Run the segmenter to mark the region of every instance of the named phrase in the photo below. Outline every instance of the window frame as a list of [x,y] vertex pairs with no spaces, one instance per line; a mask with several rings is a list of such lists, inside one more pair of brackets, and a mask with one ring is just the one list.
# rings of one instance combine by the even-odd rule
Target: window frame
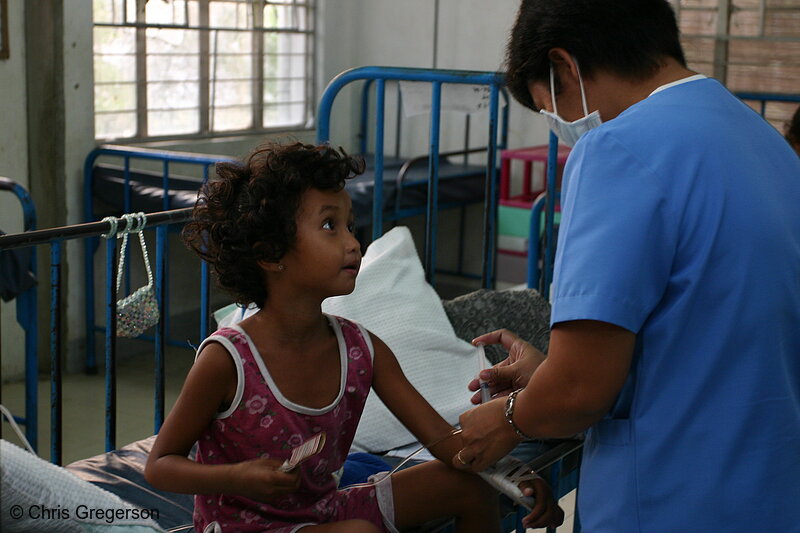
[[[149,23],[145,20],[146,14],[144,7],[149,0],[122,0],[125,7],[130,2],[135,4],[136,20],[127,20],[128,8],[122,7],[122,22],[92,22],[92,27],[131,28],[135,31],[135,54],[136,132],[133,136],[110,137],[98,137],[95,127],[95,140],[99,142],[140,142],[218,138],[297,131],[308,131],[314,127],[316,110],[314,97],[317,80],[317,0],[264,0],[241,2],[249,7],[253,22],[251,28],[235,28],[211,25],[209,18],[211,0],[189,0],[197,3],[198,24],[189,24],[188,1],[185,5],[187,10],[184,24]],[[199,126],[197,132],[160,135],[149,135],[148,113],[152,111],[148,102],[147,52],[146,45],[147,29],[172,29],[198,31],[198,100],[196,110],[198,114]],[[252,95],[251,110],[251,128],[217,131],[211,130],[214,110],[211,92],[212,79],[211,72],[211,36],[214,31],[239,32],[249,32],[255,37],[251,39],[251,58],[252,74],[250,78]],[[269,105],[263,102],[264,81],[271,77],[264,74],[264,34],[292,34],[305,36],[304,67],[303,83],[306,97],[303,103],[303,119],[296,125],[263,126],[264,109]],[[306,10],[306,29],[263,28],[263,10],[268,5],[298,7]]]

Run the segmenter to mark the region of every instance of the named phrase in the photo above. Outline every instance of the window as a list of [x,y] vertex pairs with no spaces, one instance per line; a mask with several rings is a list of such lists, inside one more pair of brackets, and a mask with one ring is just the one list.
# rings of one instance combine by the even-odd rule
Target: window
[[[746,92],[796,94],[800,88],[800,0],[673,0],[682,34],[682,42],[690,68],[719,80],[734,92]],[[787,102],[768,102],[765,117],[782,132],[784,122],[790,118],[798,104]],[[754,103],[754,107],[760,111],[760,107]]]
[[94,0],[94,43],[95,135],[98,140],[190,136],[308,127],[312,117],[314,30],[314,0]]

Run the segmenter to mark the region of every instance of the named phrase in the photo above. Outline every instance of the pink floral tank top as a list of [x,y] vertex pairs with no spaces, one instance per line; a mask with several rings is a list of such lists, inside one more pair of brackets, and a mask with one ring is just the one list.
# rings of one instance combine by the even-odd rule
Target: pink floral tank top
[[338,489],[334,475],[342,466],[351,446],[372,381],[372,343],[366,330],[358,324],[342,318],[327,315],[338,340],[341,374],[339,395],[331,404],[322,408],[311,408],[293,403],[281,394],[249,336],[240,327],[222,328],[204,341],[199,350],[209,342],[219,342],[229,351],[236,365],[238,380],[235,396],[229,409],[217,415],[216,419],[201,435],[198,441],[196,461],[203,464],[227,464],[263,457],[286,460],[293,449],[321,430],[326,433],[326,442],[322,451],[300,464],[300,489],[273,504],[262,503],[239,496],[220,494],[195,496],[195,531],[202,532],[209,523],[217,521],[223,530],[250,531],[264,531],[273,523],[321,523],[336,511],[326,504],[326,495]]

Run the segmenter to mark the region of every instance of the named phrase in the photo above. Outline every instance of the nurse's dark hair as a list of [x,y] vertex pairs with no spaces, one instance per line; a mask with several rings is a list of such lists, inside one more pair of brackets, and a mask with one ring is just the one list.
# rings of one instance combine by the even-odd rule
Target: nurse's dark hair
[[600,69],[631,79],[645,79],[656,72],[665,57],[672,57],[685,67],[686,63],[680,42],[675,13],[667,0],[522,0],[507,44],[505,69],[507,86],[514,98],[527,107],[535,109],[528,87],[531,81],[549,81],[550,63],[547,53],[554,48],[562,48],[578,59],[582,75],[589,76]]
[[212,266],[218,285],[231,294],[237,303],[246,305],[253,302],[262,307],[268,296],[268,289],[259,261],[277,262],[293,247],[296,237],[296,216],[304,193],[312,188],[324,191],[339,191],[344,187],[346,179],[363,172],[365,166],[362,159],[349,156],[343,149],[336,150],[327,145],[311,145],[298,142],[290,144],[265,143],[259,146],[242,162],[216,163],[216,177],[201,188],[193,212],[193,216],[181,233],[186,245]]

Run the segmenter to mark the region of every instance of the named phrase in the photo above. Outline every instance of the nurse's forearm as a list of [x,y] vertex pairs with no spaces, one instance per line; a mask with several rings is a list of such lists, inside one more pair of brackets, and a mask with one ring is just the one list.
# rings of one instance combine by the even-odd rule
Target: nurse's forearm
[[629,371],[636,336],[629,331],[614,325],[595,321],[582,320],[556,324],[553,329],[548,357],[536,370],[525,388],[517,395],[513,417],[514,424],[523,432],[531,437],[550,438],[567,437],[584,430],[599,420],[608,412],[622,387]]

